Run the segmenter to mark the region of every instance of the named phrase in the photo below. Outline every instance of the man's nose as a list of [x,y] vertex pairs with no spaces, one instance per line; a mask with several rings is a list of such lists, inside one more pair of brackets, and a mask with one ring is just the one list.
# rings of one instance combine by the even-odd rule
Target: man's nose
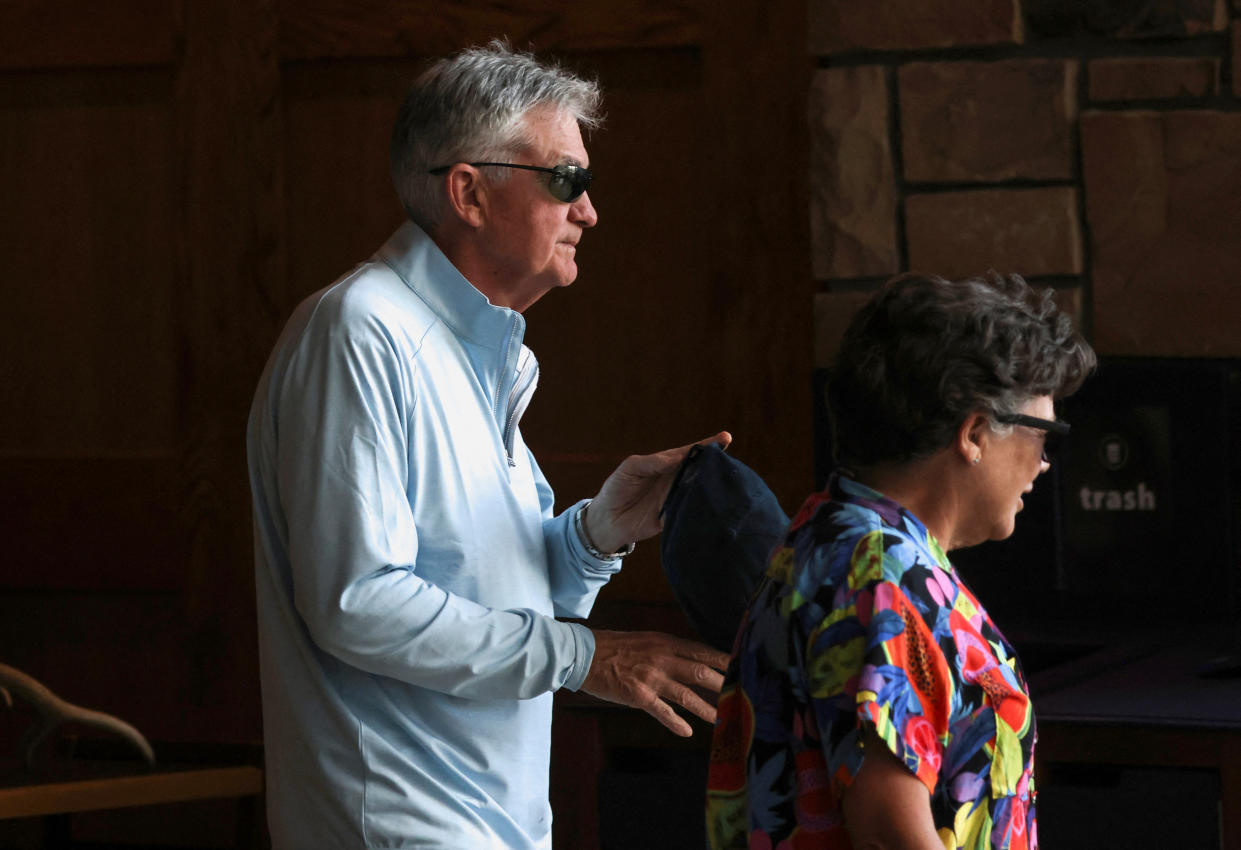
[[576,223],[585,228],[592,227],[597,223],[598,217],[597,212],[592,203],[588,193],[584,193],[574,201],[571,211],[572,220]]

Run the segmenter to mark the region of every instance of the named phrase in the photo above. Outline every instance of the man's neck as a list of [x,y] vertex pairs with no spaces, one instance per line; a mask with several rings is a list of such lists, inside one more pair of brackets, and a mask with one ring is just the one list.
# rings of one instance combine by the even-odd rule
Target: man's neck
[[426,230],[427,234],[445,256],[470,284],[485,296],[491,304],[522,313],[543,294],[523,298],[510,286],[511,282],[505,272],[494,264],[484,252],[480,250],[472,231],[446,223],[437,228]]

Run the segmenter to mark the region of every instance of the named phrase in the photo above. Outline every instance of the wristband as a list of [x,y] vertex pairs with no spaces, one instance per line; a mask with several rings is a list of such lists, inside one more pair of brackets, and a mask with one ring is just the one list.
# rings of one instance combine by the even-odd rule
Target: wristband
[[574,524],[580,540],[584,547],[590,555],[599,560],[615,560],[630,555],[636,548],[636,542],[630,542],[620,549],[612,553],[601,552],[593,543],[587,533],[585,525],[585,514],[590,503],[588,500],[574,515]]

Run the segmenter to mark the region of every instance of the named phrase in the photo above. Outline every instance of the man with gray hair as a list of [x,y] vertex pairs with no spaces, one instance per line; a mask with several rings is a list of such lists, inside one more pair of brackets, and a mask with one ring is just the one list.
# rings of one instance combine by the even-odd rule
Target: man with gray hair
[[[537,383],[538,366],[523,340],[523,311],[550,289],[574,282],[576,243],[598,218],[586,191],[592,178],[580,130],[598,125],[598,87],[495,42],[436,63],[415,82],[399,114],[391,143],[394,185],[410,218],[368,262],[300,304],[280,337],[259,383],[249,422],[248,449],[256,534],[256,574],[270,828],[275,848],[548,848],[551,843],[548,779],[552,693],[563,686],[644,709],[677,734],[691,733],[670,702],[710,721],[715,711],[696,691],[719,691],[727,656],[699,644],[656,633],[602,632],[555,618],[582,618],[635,542],[660,531],[659,509],[686,447],[625,460],[596,494],[555,516],[551,489],[517,427]],[[708,440],[727,446],[727,432]]]

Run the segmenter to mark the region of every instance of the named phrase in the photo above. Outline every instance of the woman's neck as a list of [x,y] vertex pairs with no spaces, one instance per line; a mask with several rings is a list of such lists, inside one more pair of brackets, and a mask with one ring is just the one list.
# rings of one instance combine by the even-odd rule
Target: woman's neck
[[856,468],[855,480],[897,503],[917,517],[945,551],[955,548],[955,534],[960,514],[960,505],[953,482],[954,469],[947,452],[941,452],[926,458],[898,464],[887,464]]

